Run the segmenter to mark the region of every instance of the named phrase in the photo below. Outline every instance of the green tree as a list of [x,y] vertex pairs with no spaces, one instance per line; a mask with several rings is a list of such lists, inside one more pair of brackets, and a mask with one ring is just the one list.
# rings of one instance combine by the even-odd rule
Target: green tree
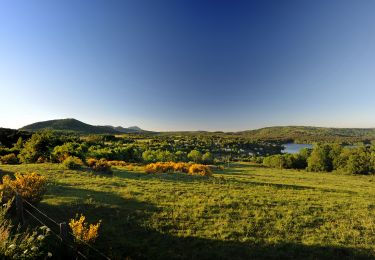
[[82,147],[80,144],[73,142],[69,142],[62,145],[54,147],[54,148],[51,154],[53,159],[56,161],[61,162],[65,160],[67,158],[71,156],[78,157],[81,159],[84,159],[84,152]]
[[310,156],[307,161],[308,165],[307,169],[310,171],[316,172],[327,171],[332,171],[333,167],[333,165],[332,160],[330,156],[330,152],[331,150],[329,145],[325,144],[315,144],[312,152]]
[[33,134],[31,138],[26,142],[25,143],[23,148],[20,152],[19,157],[20,161],[24,163],[33,163],[38,161],[39,160],[43,161],[49,159],[52,148],[54,144],[54,138],[52,133],[48,131],[45,131]]
[[23,145],[23,141],[22,137],[19,137],[15,145],[14,146],[15,149],[20,150],[22,149]]
[[150,150],[147,150],[142,153],[142,158],[144,162],[156,162],[157,160],[156,153],[155,155],[154,151]]
[[175,160],[178,162],[183,162],[187,161],[187,157],[186,153],[181,151],[177,151],[175,154]]
[[346,170],[348,173],[355,174],[367,174],[370,172],[371,168],[371,155],[364,150],[362,149],[356,149],[357,151],[351,154],[348,158],[346,166]]
[[208,164],[212,164],[214,160],[214,158],[212,154],[213,153],[207,152],[203,154],[201,159],[203,163]]
[[196,163],[197,163],[201,162],[202,158],[202,156],[201,152],[200,152],[196,150],[192,150],[188,155],[188,159]]

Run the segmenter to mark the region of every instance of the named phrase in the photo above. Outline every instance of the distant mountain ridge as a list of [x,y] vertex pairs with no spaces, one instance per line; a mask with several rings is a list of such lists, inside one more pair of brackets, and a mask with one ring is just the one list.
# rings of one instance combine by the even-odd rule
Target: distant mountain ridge
[[88,124],[72,118],[65,119],[58,119],[39,122],[34,123],[23,127],[18,130],[33,132],[43,130],[68,131],[89,134],[110,134],[131,133],[135,133],[148,132],[138,127],[134,126],[126,128],[120,126],[116,127],[110,126],[96,126]]
[[62,119],[52,120],[34,123],[21,128],[18,130],[32,132],[47,129],[58,131],[67,131],[88,134],[110,134],[133,133],[151,133],[167,135],[170,134],[203,134],[203,135],[212,133],[221,134],[236,135],[248,138],[252,140],[270,140],[285,142],[309,142],[309,143],[318,141],[337,142],[348,142],[352,143],[358,141],[368,141],[375,140],[375,128],[339,128],[323,127],[301,126],[276,126],[236,132],[213,132],[201,131],[157,132],[147,131],[135,126],[128,127],[104,125],[102,126],[96,126],[88,124],[72,118]]

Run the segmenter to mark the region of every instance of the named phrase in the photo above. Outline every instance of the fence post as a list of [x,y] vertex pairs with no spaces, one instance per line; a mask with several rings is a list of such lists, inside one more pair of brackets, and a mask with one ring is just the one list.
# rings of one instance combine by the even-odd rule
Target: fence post
[[61,246],[63,259],[69,256],[68,250],[69,252],[69,250],[66,244],[68,243],[68,228],[66,222],[61,222],[63,223],[59,223],[59,227],[60,231],[59,234],[61,238]]
[[67,225],[64,221],[63,223],[61,223],[59,224],[60,230],[60,236],[62,240],[62,242],[66,242],[68,234]]
[[23,202],[22,197],[18,194],[16,194],[16,206],[17,218],[19,221],[22,227],[23,224],[24,226],[25,220],[24,222],[24,217]]

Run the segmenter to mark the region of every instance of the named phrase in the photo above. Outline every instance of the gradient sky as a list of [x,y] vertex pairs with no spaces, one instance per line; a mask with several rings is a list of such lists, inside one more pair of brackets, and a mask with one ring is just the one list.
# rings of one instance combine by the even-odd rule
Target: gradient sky
[[151,130],[242,130],[275,125],[305,125],[347,127],[375,127],[375,1],[367,0],[310,1],[306,0],[287,1],[251,1],[117,0],[56,1],[46,0],[1,0],[0,5],[0,126],[14,128],[38,121],[61,118],[75,118],[91,124],[134,125]]

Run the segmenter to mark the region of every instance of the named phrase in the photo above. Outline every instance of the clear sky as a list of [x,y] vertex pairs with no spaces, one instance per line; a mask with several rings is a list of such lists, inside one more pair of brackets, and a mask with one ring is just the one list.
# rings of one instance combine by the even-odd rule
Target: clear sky
[[305,125],[347,127],[375,127],[375,0],[274,1],[164,0],[80,0],[23,0],[1,0],[0,5],[0,126],[14,128],[38,121],[62,118],[75,118],[91,124],[134,125],[151,130],[242,130],[275,125]]

